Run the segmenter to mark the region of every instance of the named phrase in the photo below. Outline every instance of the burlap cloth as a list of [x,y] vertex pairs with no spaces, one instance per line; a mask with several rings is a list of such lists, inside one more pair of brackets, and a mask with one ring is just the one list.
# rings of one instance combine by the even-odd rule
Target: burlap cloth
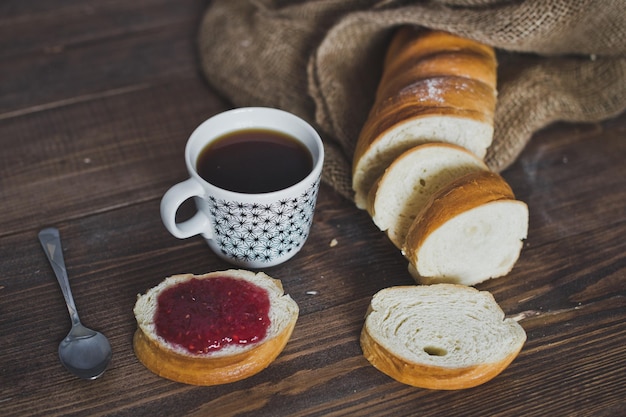
[[382,68],[382,59],[394,28],[404,24],[448,31],[495,47],[498,55],[498,102],[496,110],[494,140],[485,160],[494,171],[501,172],[513,162],[535,131],[555,121],[592,122],[614,116],[626,109],[626,0],[443,0],[421,1],[317,0],[213,0],[206,11],[199,32],[199,46],[202,69],[212,87],[236,106],[271,106],[292,112],[311,122],[323,136],[326,152],[323,180],[347,198],[352,198],[351,181],[351,161],[357,137],[371,107]]

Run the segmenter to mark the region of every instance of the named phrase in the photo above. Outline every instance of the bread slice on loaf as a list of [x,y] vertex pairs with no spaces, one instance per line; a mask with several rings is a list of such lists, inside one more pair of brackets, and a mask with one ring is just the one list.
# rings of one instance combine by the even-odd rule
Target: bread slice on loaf
[[417,281],[423,284],[440,283],[444,282],[468,285],[474,285],[488,279],[505,275],[512,269],[518,258],[528,231],[528,207],[524,202],[516,200],[511,188],[501,176],[493,172],[480,171],[464,175],[432,195],[429,201],[414,221],[408,231],[403,249],[403,253],[411,265],[409,269]]
[[[284,294],[281,282],[264,274],[241,270],[228,270],[201,275],[183,274],[169,277],[137,299],[134,310],[138,326],[133,339],[133,345],[136,356],[149,370],[160,376],[179,382],[196,385],[217,385],[237,381],[253,375],[266,368],[281,353],[289,339],[295,326],[299,313],[298,305],[288,296]],[[157,313],[159,296],[167,289],[194,279],[201,280],[211,280],[222,277],[232,278],[245,281],[265,291],[269,299],[269,326],[264,337],[257,341],[247,344],[227,344],[221,349],[204,353],[192,353],[181,346],[170,342],[157,333],[155,318]],[[200,314],[195,308],[189,314]]]
[[464,147],[482,159],[493,138],[493,123],[496,101],[496,63],[494,48],[444,32],[415,30],[407,27],[399,30],[393,38],[386,55],[383,72],[374,103],[360,133],[354,153],[352,179],[356,206],[365,210],[367,203],[367,196],[373,184],[397,156],[417,145],[430,142],[446,142]]
[[385,172],[373,186],[368,196],[368,211],[374,222],[381,230],[386,232],[389,238],[396,247],[402,250],[407,232],[416,216],[428,201],[430,196],[444,186],[456,179],[470,172],[490,170],[486,164],[472,153],[459,146],[442,143],[430,143],[417,146],[402,154],[387,168]]
[[384,373],[402,383],[427,389],[449,390],[469,388],[485,383],[501,373],[517,356],[526,340],[526,332],[516,321],[507,318],[490,293],[466,286],[450,284],[433,284],[435,285],[402,286],[383,289],[372,298],[362,330],[360,341],[364,355],[371,364]]

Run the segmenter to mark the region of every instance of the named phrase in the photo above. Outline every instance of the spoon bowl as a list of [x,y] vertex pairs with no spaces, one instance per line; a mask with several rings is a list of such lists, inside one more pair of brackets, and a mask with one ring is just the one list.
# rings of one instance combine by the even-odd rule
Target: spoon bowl
[[72,328],[59,345],[58,352],[61,363],[72,373],[80,378],[89,380],[96,379],[104,373],[110,361],[112,354],[112,350],[108,339],[101,333],[86,327],[80,321],[70,288],[69,281],[64,261],[59,231],[55,228],[47,228],[39,231],[39,239],[55,274],[62,291],[72,322]]
[[112,352],[110,344],[107,338],[101,333],[88,328],[80,324],[72,327],[67,336],[63,339],[59,345],[58,351],[60,360],[65,367],[72,373],[83,379],[95,379],[102,375],[106,369],[111,358]]

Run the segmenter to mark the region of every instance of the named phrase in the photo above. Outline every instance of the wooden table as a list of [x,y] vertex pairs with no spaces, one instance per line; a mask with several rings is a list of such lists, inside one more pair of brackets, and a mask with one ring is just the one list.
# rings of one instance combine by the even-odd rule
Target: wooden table
[[[291,262],[265,271],[279,279],[301,308],[301,315],[288,347],[268,369],[244,381],[217,387],[187,386],[154,376],[136,360],[132,348],[134,298],[167,276],[184,272],[200,273],[230,268],[211,254],[201,239],[176,240],[163,228],[159,215],[159,200],[167,188],[186,177],[182,154],[187,135],[204,119],[229,107],[206,83],[199,72],[194,40],[204,2],[189,0],[98,1],[4,0],[0,5],[0,375],[0,415],[230,416],[336,416],[340,415],[439,416],[626,416],[626,115],[597,124],[557,124],[537,133],[516,164],[503,173],[520,199],[527,202],[531,212],[529,236],[520,259],[510,275],[477,286],[492,292],[508,316],[520,316],[529,338],[519,357],[497,378],[472,390],[444,392],[419,389],[401,385],[373,368],[361,355],[358,338],[370,296],[383,287],[412,283],[403,258],[366,215],[326,186],[322,187],[311,235],[303,250]],[[57,360],[57,345],[71,326],[61,293],[37,239],[37,231],[52,224],[60,229],[73,290],[83,322],[106,333],[114,350],[111,366],[101,379],[87,382],[69,375]]]

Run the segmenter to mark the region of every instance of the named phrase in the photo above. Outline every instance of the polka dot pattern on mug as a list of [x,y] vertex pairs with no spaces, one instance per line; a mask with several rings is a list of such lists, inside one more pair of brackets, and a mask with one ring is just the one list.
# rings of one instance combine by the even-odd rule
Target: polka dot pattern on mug
[[317,181],[297,198],[283,200],[267,205],[256,203],[244,203],[222,200],[210,196],[208,202],[211,215],[214,220],[214,235],[222,254],[236,261],[269,263],[286,254],[298,249],[306,241],[313,218],[319,182],[319,177]]

